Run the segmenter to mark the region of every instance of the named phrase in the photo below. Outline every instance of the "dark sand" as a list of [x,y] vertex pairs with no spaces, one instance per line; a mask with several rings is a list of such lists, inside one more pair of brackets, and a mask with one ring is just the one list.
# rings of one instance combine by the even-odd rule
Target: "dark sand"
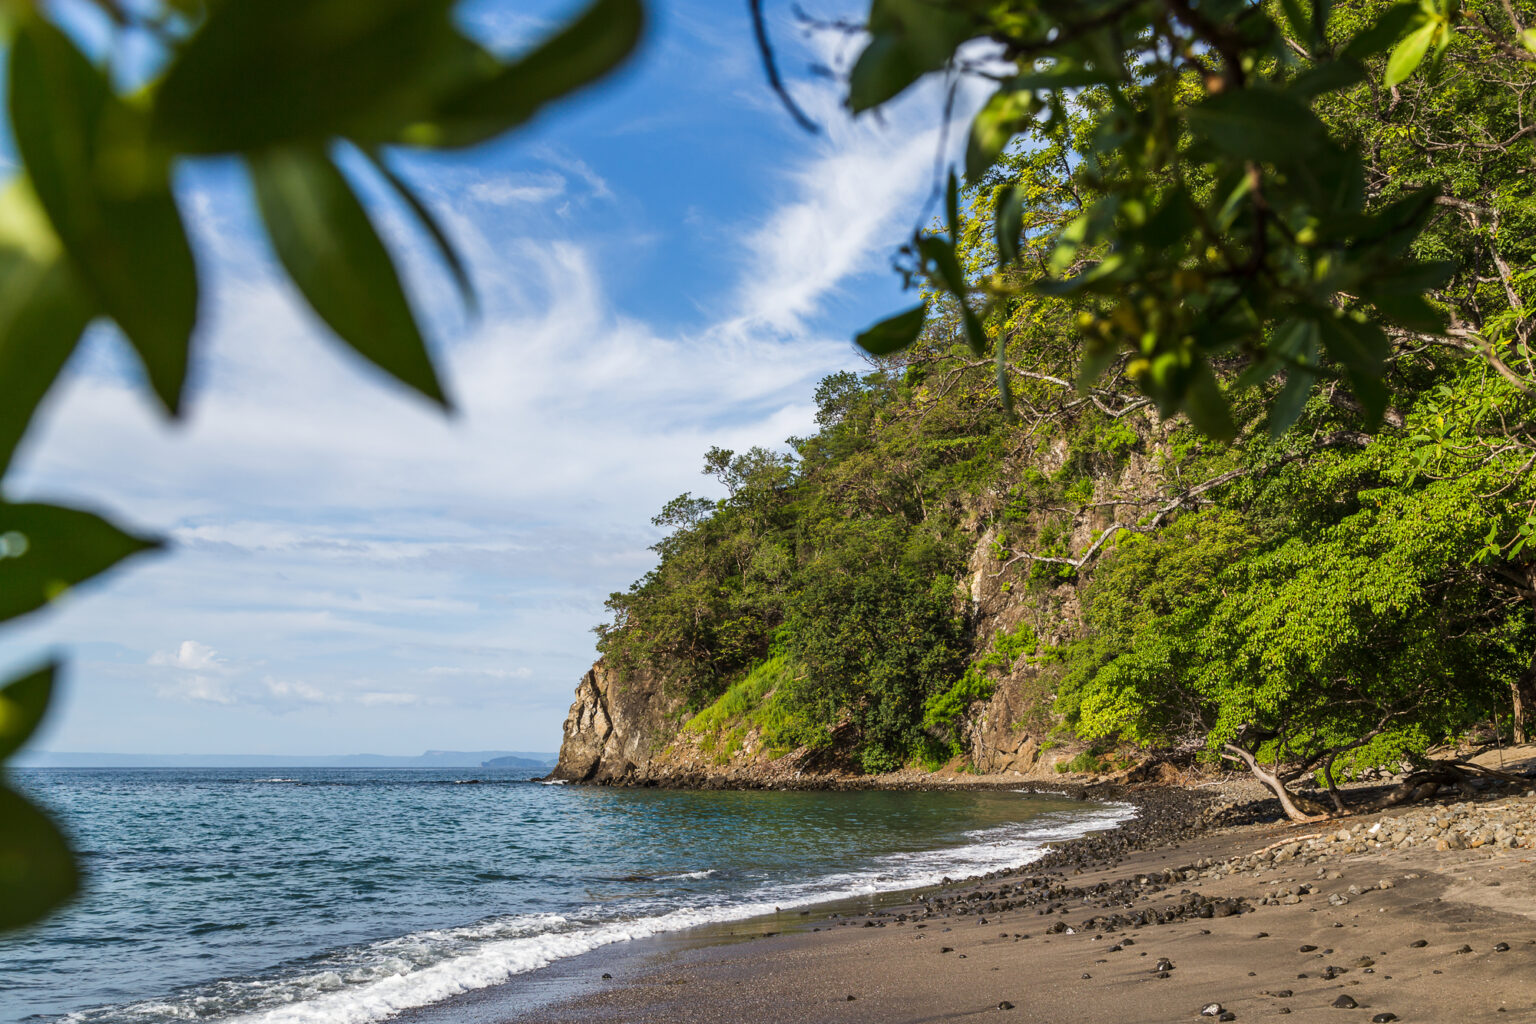
[[[988,912],[985,899],[965,904],[965,892],[984,893],[1043,874],[1030,869],[948,890],[962,900],[923,919],[898,922],[899,905],[876,912],[885,916],[828,918],[825,907],[794,923],[754,922],[571,960],[540,982],[534,997],[499,1003],[494,1019],[510,1024],[729,1022],[918,1022],[964,1020],[1113,1024],[1214,1020],[1200,1011],[1213,1002],[1242,1020],[1368,1021],[1383,1013],[1405,1022],[1536,1022],[1536,850],[1412,850],[1333,853],[1314,865],[1293,861],[1254,873],[1139,886],[1136,875],[1252,853],[1280,840],[1316,833],[1319,827],[1267,824],[1222,829],[1131,853],[1116,866],[1059,869],[1054,885],[1086,889],[1112,882],[1106,892],[1056,901],[1064,912],[1041,914],[1039,904]],[[1091,916],[1169,908],[1191,900],[1191,894],[1214,900],[1243,899],[1251,912],[1105,931],[1081,926]],[[1265,894],[1305,881],[1317,890],[1291,905],[1256,906]],[[1353,886],[1368,890],[1335,907],[1327,899]],[[457,1019],[486,1019],[460,1003]],[[1334,1008],[1339,996],[1348,996],[1358,1007]],[[1046,932],[1063,920],[1075,933]],[[1171,970],[1155,970],[1161,957],[1171,961]],[[1327,967],[1348,969],[1325,980]],[[909,915],[922,909],[905,896]]]

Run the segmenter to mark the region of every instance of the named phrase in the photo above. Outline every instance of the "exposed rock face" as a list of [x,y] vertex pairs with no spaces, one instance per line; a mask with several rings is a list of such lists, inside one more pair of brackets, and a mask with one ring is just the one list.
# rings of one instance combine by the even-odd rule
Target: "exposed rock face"
[[[792,786],[818,779],[825,785],[852,774],[846,767],[811,757],[804,750],[776,757],[761,749],[752,734],[731,754],[718,756],[700,749],[699,737],[680,732],[685,720],[680,698],[667,693],[663,679],[646,671],[623,677],[600,660],[582,679],[568,717],[555,778],[606,783],[700,786]],[[1066,644],[1081,631],[1082,611],[1078,582],[1072,578],[1044,587],[1027,583],[1028,562],[1007,564],[1008,553],[1034,548],[1046,514],[1000,528],[994,499],[978,498],[970,510],[975,542],[968,565],[968,593],[960,598],[974,631],[974,659],[987,654],[999,632],[1012,633],[1026,621],[1043,646]],[[1057,668],[1023,656],[997,683],[993,696],[972,706],[959,736],[969,767],[983,773],[1057,779],[1056,765],[1076,753],[1071,744],[1042,743],[1058,720],[1053,707]],[[1081,554],[1110,527],[1132,525],[1147,509],[1160,507],[1177,485],[1163,478],[1157,458],[1165,426],[1155,419],[1143,427],[1141,443],[1119,463],[1098,473],[1093,492],[1071,519],[1067,549]],[[1064,441],[1029,457],[1029,464],[1048,475],[1059,470],[1068,453]]]
[[621,677],[601,660],[583,676],[567,718],[559,761],[552,778],[574,781],[621,782],[649,764],[654,754],[672,738],[678,728],[678,700],[667,698],[657,677],[645,671]]

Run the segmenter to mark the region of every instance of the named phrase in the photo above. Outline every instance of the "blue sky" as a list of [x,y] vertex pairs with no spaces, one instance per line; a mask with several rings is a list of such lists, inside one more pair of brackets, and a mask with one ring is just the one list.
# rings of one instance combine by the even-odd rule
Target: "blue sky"
[[[178,184],[207,280],[189,416],[171,425],[151,407],[118,338],[97,330],[49,400],[7,483],[8,497],[89,506],[172,540],[169,553],[139,560],[3,634],[0,662],[15,668],[57,649],[70,659],[64,698],[35,746],[52,750],[163,753],[416,753],[428,748],[554,750],[574,686],[595,655],[591,627],[604,618],[603,601],[653,564],[651,514],[678,492],[716,493],[699,469],[708,446],[774,445],[813,428],[812,388],[822,375],[864,365],[848,339],[902,301],[889,257],[923,212],[940,143],[941,96],[921,90],[884,115],[853,122],[837,109],[838,84],[809,72],[811,63],[847,64],[857,40],[805,33],[779,4],[768,5],[794,93],[827,130],[813,137],[796,128],[765,86],[743,3],[661,1],[640,57],[607,86],[562,105],[527,130],[467,155],[401,158],[399,165],[439,213],[473,265],[485,312],[472,324],[457,313],[451,285],[394,207],[377,201],[372,209],[399,251],[460,412],[447,419],[343,352],[293,299],[255,227],[239,167],[217,162],[189,169]],[[550,28],[571,3],[486,3],[468,5],[463,16],[485,40],[510,53]],[[854,5],[822,4],[818,14],[856,15]]]

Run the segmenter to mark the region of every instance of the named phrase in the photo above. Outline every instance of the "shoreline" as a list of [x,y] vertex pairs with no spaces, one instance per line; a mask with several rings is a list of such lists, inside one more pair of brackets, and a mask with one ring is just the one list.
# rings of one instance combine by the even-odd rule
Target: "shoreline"
[[[502,1024],[878,1021],[911,1022],[984,1018],[1052,1024],[1270,1018],[1427,1021],[1510,1021],[1536,1018],[1536,787],[1491,787],[1474,801],[1426,803],[1307,826],[1275,820],[1264,800],[1226,806],[1206,822],[1204,807],[1223,807],[1224,793],[1157,788],[1139,792],[1137,819],[1056,845],[1031,864],[939,887],[905,891],[854,913],[815,907],[802,928],[761,919],[649,939],[566,961],[533,1001],[488,991],[482,1014],[445,1012],[442,1018]],[[1188,819],[1159,821],[1158,806],[1169,792],[1192,809]]]
[[[1021,784],[1015,780],[962,779],[953,784],[902,788],[923,791],[964,789],[1065,796],[1103,807],[1130,804],[1135,808],[1134,816],[1068,839],[1050,840],[1028,851],[1020,851],[1020,861],[987,872],[855,895],[844,895],[808,904],[791,904],[781,911],[709,922],[603,945],[491,986],[463,993],[442,1002],[406,1011],[393,1019],[409,1024],[484,1024],[513,1020],[543,1021],[546,1014],[587,995],[595,978],[611,986],[611,977],[635,978],[650,961],[711,950],[745,948],[743,944],[824,932],[824,918],[845,922],[892,913],[935,894],[984,880],[1070,866],[1086,859],[1117,857],[1142,846],[1173,843],[1205,828],[1208,813],[1214,806],[1224,814],[1233,813],[1218,793],[1163,786],[1132,787],[1064,782],[1055,786]],[[1236,813],[1251,818],[1257,809],[1251,803]]]

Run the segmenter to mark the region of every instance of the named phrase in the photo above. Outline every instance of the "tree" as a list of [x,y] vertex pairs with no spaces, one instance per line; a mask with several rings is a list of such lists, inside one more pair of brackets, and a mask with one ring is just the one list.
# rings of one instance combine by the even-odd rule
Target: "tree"
[[[1128,406],[1122,381],[1152,401],[1163,416],[1182,411],[1207,435],[1240,442],[1178,490],[1126,511],[1085,550],[1017,550],[1002,564],[1077,575],[1102,556],[1122,567],[1142,535],[1156,546],[1189,510],[1324,469],[1351,449],[1379,462],[1377,486],[1424,533],[1395,533],[1384,512],[1362,510],[1360,543],[1386,544],[1380,565],[1362,565],[1326,540],[1289,549],[1272,528],[1257,530],[1250,571],[1282,563],[1281,551],[1309,551],[1314,593],[1288,618],[1332,608],[1376,668],[1327,660],[1331,632],[1321,628],[1300,645],[1318,663],[1280,679],[1242,670],[1218,700],[1192,681],[1248,649],[1215,643],[1215,620],[1266,637],[1242,600],[1202,593],[1152,621],[1133,652],[1080,663],[1078,721],[1088,733],[1201,738],[1267,776],[1255,754],[1305,767],[1386,752],[1393,735],[1409,754],[1498,707],[1494,692],[1507,694],[1515,735],[1525,739],[1536,694],[1536,656],[1512,673],[1512,646],[1535,649],[1536,569],[1526,548],[1536,534],[1529,296],[1530,229],[1530,90],[1536,70],[1536,13],[1525,3],[1113,0],[1076,4],[874,0],[870,41],[851,70],[848,104],[855,112],[879,106],[925,74],[975,75],[997,83],[970,129],[965,188],[950,177],[943,228],[914,235],[902,270],[928,292],[924,303],[871,328],[859,341],[878,357],[961,342],[977,362],[990,351],[1005,408],[1022,392],[1027,417],[1061,417],[1067,401],[1038,402],[1042,385],[1066,392],[1069,379],[1107,415]],[[1314,599],[1370,586],[1371,570],[1395,564],[1406,607],[1368,602],[1344,608]],[[1476,652],[1453,643],[1381,648],[1378,630],[1438,623],[1438,634],[1481,643]],[[1262,574],[1240,592],[1278,607],[1299,597]],[[1058,349],[1071,332],[1070,369],[1041,373],[1032,352]],[[1087,582],[1089,592],[1106,590],[1120,567]],[[1261,413],[1280,446],[1272,449],[1259,435]],[[1307,414],[1319,394],[1338,415]],[[1180,706],[1183,734],[1161,718]],[[1452,649],[1465,657],[1459,664],[1430,657]],[[1281,658],[1283,632],[1262,657]],[[1207,718],[1216,705],[1238,717]],[[1435,537],[1432,557],[1414,547]]]
[[[38,406],[89,324],[109,320],[127,337],[162,408],[174,418],[182,407],[189,352],[200,321],[200,277],[171,181],[181,162],[225,154],[242,158],[272,247],[300,293],[341,342],[438,405],[449,407],[391,256],[335,156],[344,149],[357,153],[414,216],[473,308],[473,285],[449,238],[389,160],[396,148],[460,150],[491,140],[530,120],[548,104],[607,75],[635,49],[645,24],[641,0],[594,0],[568,24],[514,60],[494,55],[457,29],[453,0],[170,0],[142,5],[92,0],[117,32],[104,55],[84,50],[55,8],[18,0],[0,5],[0,23],[7,45],[9,125],[23,167],[0,195],[0,473],[4,470]],[[81,510],[0,502],[0,621],[35,612],[68,588],[158,544]],[[46,815],[0,785],[0,929],[33,921],[73,893],[79,880],[65,841]],[[0,688],[0,761],[31,736],[47,707],[58,666],[51,663]],[[157,51],[152,78],[122,86],[109,68],[110,50],[127,37],[152,40]]]

